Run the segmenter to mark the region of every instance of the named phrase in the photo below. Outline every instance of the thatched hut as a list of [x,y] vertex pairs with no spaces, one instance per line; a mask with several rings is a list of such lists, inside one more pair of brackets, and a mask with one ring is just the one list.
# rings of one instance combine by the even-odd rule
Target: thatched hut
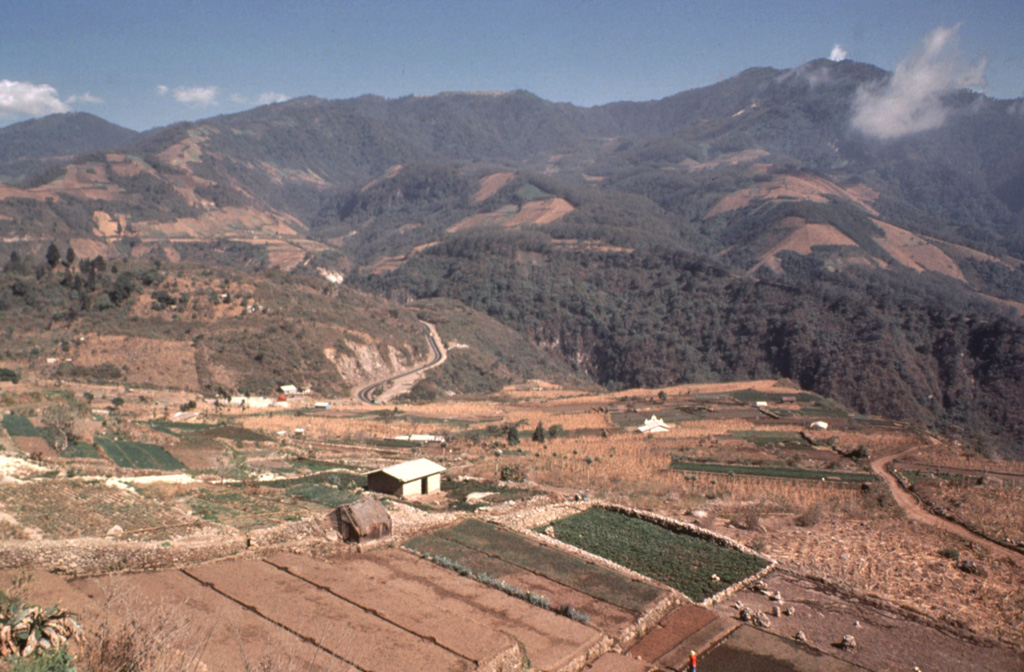
[[392,522],[388,513],[380,501],[372,497],[363,497],[356,501],[339,507],[329,514],[330,522],[337,530],[344,541],[359,542],[390,536],[392,532]]

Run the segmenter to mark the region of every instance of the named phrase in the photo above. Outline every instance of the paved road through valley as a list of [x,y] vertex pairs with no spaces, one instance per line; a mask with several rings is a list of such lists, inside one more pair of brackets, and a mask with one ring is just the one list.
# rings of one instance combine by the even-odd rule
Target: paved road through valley
[[420,321],[424,326],[425,334],[432,353],[432,359],[425,364],[408,371],[374,382],[358,390],[356,397],[361,401],[368,404],[375,403],[372,393],[377,387],[384,387],[396,383],[401,379],[419,374],[444,362],[448,356],[434,325],[427,322]]

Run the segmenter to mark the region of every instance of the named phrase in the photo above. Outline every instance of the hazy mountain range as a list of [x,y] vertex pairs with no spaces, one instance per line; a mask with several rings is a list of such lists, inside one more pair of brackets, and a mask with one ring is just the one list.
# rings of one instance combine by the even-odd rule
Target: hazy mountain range
[[[1017,454],[1024,418],[1015,401],[1024,397],[1024,105],[963,90],[921,85],[911,72],[888,73],[868,64],[820,60],[789,70],[756,68],[709,87],[650,102],[624,102],[590,108],[546,102],[524,91],[386,99],[370,96],[340,101],[305,98],[137,134],[86,114],[57,115],[0,128],[0,254],[40,260],[50,243],[84,257],[157,259],[164,263],[218,263],[257,272],[341,272],[349,286],[415,307],[464,305],[500,321],[583,376],[613,387],[763,376],[785,376],[864,412],[881,413],[964,432]],[[470,388],[467,379],[438,372],[433,383],[440,389]],[[5,278],[0,303],[15,311],[19,298]]]

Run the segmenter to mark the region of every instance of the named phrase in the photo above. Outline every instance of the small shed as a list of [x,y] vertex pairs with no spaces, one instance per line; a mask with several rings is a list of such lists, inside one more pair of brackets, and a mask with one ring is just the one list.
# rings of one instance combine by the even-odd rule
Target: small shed
[[440,489],[440,475],[446,468],[425,458],[421,458],[376,470],[367,474],[367,488],[372,491],[402,497],[420,494],[428,494]]
[[387,537],[392,534],[392,520],[380,501],[372,497],[364,497],[354,502],[340,506],[329,514],[331,525],[337,530],[344,541],[359,542]]

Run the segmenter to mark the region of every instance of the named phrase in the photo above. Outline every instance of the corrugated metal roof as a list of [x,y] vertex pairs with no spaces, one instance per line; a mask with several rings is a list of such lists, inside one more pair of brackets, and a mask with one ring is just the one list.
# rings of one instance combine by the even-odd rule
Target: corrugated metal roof
[[408,482],[443,472],[446,468],[425,458],[418,459],[383,468],[380,471],[402,482]]

